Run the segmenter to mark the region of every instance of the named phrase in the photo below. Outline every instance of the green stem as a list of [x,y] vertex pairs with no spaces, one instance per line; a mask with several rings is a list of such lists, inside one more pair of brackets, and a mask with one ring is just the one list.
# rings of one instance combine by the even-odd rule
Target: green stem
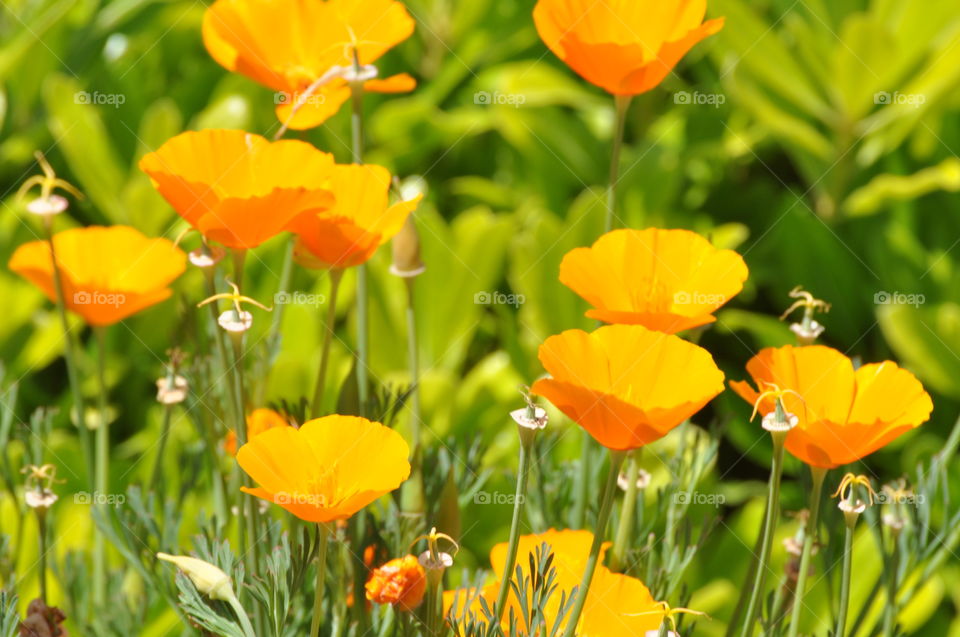
[[627,486],[620,517],[611,554],[610,569],[616,572],[621,572],[625,566],[627,553],[631,542],[635,516],[635,509],[638,497],[638,489],[637,484],[639,473],[639,460],[638,456],[641,449],[629,452],[626,462],[627,466],[626,472]]
[[321,354],[311,408],[311,417],[316,418],[323,414],[323,398],[326,381],[330,348],[335,327],[337,298],[339,287],[344,271],[340,269],[331,269],[329,273],[330,285],[326,319],[323,324],[322,345]]
[[610,465],[598,515],[596,527],[590,553],[576,596],[573,608],[562,637],[574,637],[580,617],[583,610],[593,576],[599,561],[600,551],[604,541],[606,528],[612,507],[617,486],[617,482],[620,470],[626,456],[626,452],[610,449]]
[[615,119],[614,134],[607,191],[607,202],[605,222],[605,233],[613,230],[616,214],[616,190],[619,179],[620,158],[622,149],[627,110],[633,97],[617,95],[615,99]]
[[899,568],[899,545],[897,533],[891,529],[891,551],[890,558],[887,565],[887,603],[885,609],[883,625],[883,635],[886,637],[893,637],[895,633],[896,621],[898,609],[897,595],[898,589],[898,577],[897,572]]
[[421,419],[420,402],[418,348],[414,297],[415,277],[405,278],[408,300],[406,312],[407,327],[408,366],[411,379],[411,405],[410,418],[412,443],[411,476],[404,484],[401,491],[401,503],[404,514],[423,515],[425,511],[422,463]]
[[589,487],[591,471],[591,457],[592,449],[591,436],[585,431],[580,431],[581,443],[578,471],[574,479],[574,500],[571,512],[570,527],[576,529],[584,528],[586,515],[586,505]]
[[46,557],[47,551],[47,538],[46,511],[41,512],[38,508],[37,516],[39,539],[39,571],[40,597],[44,604],[47,605],[47,561]]
[[811,466],[812,487],[809,505],[809,515],[806,526],[796,587],[795,598],[792,612],[788,637],[797,637],[801,616],[807,576],[809,571],[812,554],[812,549],[818,534],[819,512],[822,490],[827,469]]
[[150,484],[150,490],[156,493],[161,483],[161,476],[168,434],[169,436],[173,409],[173,405],[165,405],[163,417],[161,435],[159,440],[158,449],[153,468]]
[[[94,329],[98,352],[97,361],[97,374],[99,394],[99,420],[96,432],[94,505],[102,515],[102,519],[106,520],[106,502],[109,486],[109,419],[107,411],[107,391],[105,375],[106,357],[105,328],[97,325]],[[94,549],[93,596],[96,607],[105,604],[107,589],[106,548],[105,539],[102,533],[96,533],[94,539]]]
[[759,610],[766,579],[766,574],[777,520],[779,516],[779,499],[785,432],[777,432],[772,434],[774,449],[765,519],[762,531],[763,540],[752,590],[747,609],[745,622],[741,633],[741,637],[748,637],[753,634],[753,629]]
[[[367,415],[369,386],[368,373],[369,347],[368,340],[368,274],[366,264],[360,264],[357,268],[357,351],[358,359],[356,370],[360,416]],[[364,91],[362,82],[350,82],[352,110],[351,117],[351,134],[353,163],[362,164],[364,134],[362,108]],[[355,74],[360,72],[359,63],[355,54],[354,68]]]
[[89,488],[93,491],[95,487],[94,453],[89,429],[86,424],[85,403],[79,379],[79,373],[65,304],[62,277],[54,246],[52,226],[52,221],[49,217],[44,221],[45,236],[50,250],[55,292],[56,306],[64,337],[64,357],[66,365],[76,419],[82,451],[86,465]]
[[[310,637],[318,637],[322,620],[322,606],[325,584],[326,562],[329,537],[329,531],[326,525],[322,523],[318,525],[318,545],[317,568],[317,578],[310,633]],[[365,603],[362,599],[354,603]]]
[[518,473],[508,547],[507,557],[502,574],[494,612],[496,619],[495,624],[499,624],[500,620],[504,613],[516,562],[520,535],[520,528],[529,472],[530,448],[530,443],[522,440],[520,445]]
[[846,618],[849,604],[851,572],[853,547],[854,529],[854,525],[847,525],[845,534],[842,577],[841,581],[840,604],[834,637],[843,637],[845,633]]
[[[273,363],[280,351],[282,322],[285,312],[285,306],[275,302],[270,325],[266,339],[267,349],[267,357],[264,370],[258,383],[259,391],[255,393],[256,404],[262,404],[264,394],[268,385],[270,373],[273,368]],[[293,252],[294,242],[292,238],[287,241],[277,292],[277,296],[285,296],[290,288],[293,271]]]
[[245,637],[256,637],[256,634],[253,628],[246,612],[240,603],[236,596],[232,596],[228,601],[240,621]]

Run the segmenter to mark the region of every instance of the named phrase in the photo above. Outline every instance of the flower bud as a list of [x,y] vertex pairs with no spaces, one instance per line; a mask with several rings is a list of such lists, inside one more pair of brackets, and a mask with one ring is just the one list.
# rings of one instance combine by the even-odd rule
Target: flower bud
[[405,611],[411,611],[421,604],[426,588],[427,581],[425,569],[414,555],[408,555],[401,558],[396,558],[373,570],[365,586],[367,599],[380,604],[391,604]]
[[219,568],[200,559],[186,556],[175,556],[163,553],[157,553],[158,559],[175,564],[192,582],[199,592],[206,595],[215,600],[230,601],[235,599],[231,578]]

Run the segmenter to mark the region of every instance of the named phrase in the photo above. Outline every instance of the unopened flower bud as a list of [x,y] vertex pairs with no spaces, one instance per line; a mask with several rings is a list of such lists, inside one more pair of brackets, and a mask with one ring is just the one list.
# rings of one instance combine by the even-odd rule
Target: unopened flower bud
[[218,567],[200,559],[186,556],[175,556],[163,553],[157,553],[158,559],[175,564],[192,582],[198,591],[216,600],[229,601],[235,599],[231,578]]

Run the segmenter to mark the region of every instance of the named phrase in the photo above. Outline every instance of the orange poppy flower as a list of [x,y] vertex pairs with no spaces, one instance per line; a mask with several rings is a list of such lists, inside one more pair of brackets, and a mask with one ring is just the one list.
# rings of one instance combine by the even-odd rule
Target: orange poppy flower
[[591,333],[578,330],[569,330],[549,338],[539,348],[540,361],[551,376],[534,382],[532,393],[545,397],[604,446],[616,450],[634,449],[657,440],[699,410],[723,390],[723,375],[706,350],[675,336],[653,331],[638,325],[615,325],[602,327]]
[[401,558],[396,558],[373,570],[365,586],[367,599],[380,604],[392,604],[405,611],[413,611],[421,602],[425,592],[427,583],[425,570],[415,555],[407,555]]
[[720,30],[723,25],[723,18],[703,22],[706,10],[706,0],[606,0],[599,2],[592,0],[539,0],[533,12],[534,21],[541,38],[551,51],[586,80],[615,95],[637,95],[656,87],[695,44]]
[[391,176],[388,170],[380,166],[368,164],[336,165],[332,172],[331,187],[337,201],[331,209],[300,216],[292,227],[299,237],[295,245],[295,256],[302,265],[315,268],[345,268],[361,264],[368,260],[377,248],[399,232],[408,216],[417,206],[423,195],[389,206],[389,192]]
[[[918,426],[928,419],[933,407],[931,399],[915,376],[892,361],[863,365],[856,369],[850,359],[835,349],[818,345],[798,347],[790,346],[763,349],[747,363],[747,370],[763,392],[773,383],[781,390],[796,392],[783,394],[784,409],[798,417],[798,423],[787,435],[785,447],[791,454],[809,465],[828,469],[854,462],[879,449],[905,432]],[[730,382],[732,389],[751,404],[755,404],[761,394],[745,381]],[[774,409],[774,402],[766,397],[759,405],[759,412],[765,415]]]
[[[390,0],[218,0],[205,13],[202,27],[204,44],[212,57],[227,70],[238,72],[278,92],[275,98],[277,119],[294,129],[305,129],[317,126],[336,113],[350,95],[350,89],[344,77],[328,75],[334,67],[350,68],[354,63],[354,50],[361,65],[371,65],[392,47],[405,40],[413,33],[415,25],[402,3]],[[388,93],[406,92],[415,89],[416,81],[405,73],[382,79],[371,78],[363,82],[364,91]],[[330,80],[319,86],[313,86],[324,79]]]
[[[662,620],[664,612],[641,581],[628,576],[614,573],[600,564],[596,571],[589,590],[577,632],[581,637],[621,637],[625,635],[645,635],[647,630],[657,630]],[[520,536],[519,540],[517,565],[521,567],[525,577],[530,575],[529,565],[538,548],[546,542],[551,549],[556,580],[556,588],[549,598],[545,611],[548,621],[548,631],[553,629],[563,593],[569,598],[574,588],[579,586],[593,540],[593,533],[581,530],[567,530],[557,531],[552,529],[540,534]],[[443,592],[445,613],[449,613],[456,603],[456,615],[464,615],[464,605],[469,605],[466,611],[483,618],[481,596],[490,608],[494,606],[500,582],[495,582],[479,591],[463,589]],[[509,544],[505,542],[496,545],[490,552],[491,569],[499,576],[505,565]],[[503,626],[508,633],[511,610],[517,618],[524,616],[515,592],[511,589],[502,621]],[[601,550],[600,561],[610,544],[606,542]],[[557,634],[566,626],[563,620]]]
[[[283,415],[274,410],[266,408],[259,408],[252,411],[247,417],[247,435],[249,440],[257,435],[272,428],[290,426],[292,425]],[[237,448],[237,439],[236,434],[233,430],[229,430],[223,440],[224,450],[231,456],[235,456]]]
[[[170,241],[162,238],[148,238],[135,229],[127,226],[92,226],[67,230],[54,235],[53,242],[62,282],[64,301],[67,308],[80,316],[90,325],[103,326],[113,324],[166,299],[172,294],[169,284],[185,271],[186,255]],[[9,268],[35,285],[53,302],[56,298],[56,287],[49,245],[46,241],[35,241],[20,245],[9,260]]]
[[155,187],[183,219],[209,239],[235,249],[253,248],[288,228],[295,218],[308,210],[324,209],[333,204],[333,198],[328,189],[329,176],[334,164],[332,155],[320,151],[307,143],[294,140],[268,141],[262,137],[239,130],[204,130],[182,133],[164,143],[157,151],[145,155],[138,165],[149,175]]
[[560,266],[560,281],[594,306],[586,315],[608,323],[640,324],[650,329],[674,333],[716,321],[712,313],[738,293],[749,272],[743,260],[735,251],[716,248],[700,235],[686,230],[666,230],[651,228],[643,230],[621,229],[604,234],[590,247],[576,248],[565,255]]
[[394,490],[410,475],[409,446],[397,432],[380,424],[360,417],[333,415],[305,422],[300,428],[276,427],[257,435],[240,448],[236,458],[243,470],[260,486],[256,488],[241,487],[243,491],[275,503],[304,521],[320,523],[346,519],[381,496]]

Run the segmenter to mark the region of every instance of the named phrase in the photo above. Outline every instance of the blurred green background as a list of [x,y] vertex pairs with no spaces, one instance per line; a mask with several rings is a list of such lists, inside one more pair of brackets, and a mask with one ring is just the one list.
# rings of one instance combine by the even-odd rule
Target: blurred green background
[[[726,17],[726,28],[694,49],[661,87],[634,100],[627,126],[618,214],[626,225],[692,228],[741,253],[750,268],[749,282],[700,339],[732,380],[744,377],[743,364],[761,347],[793,342],[786,324],[777,320],[796,284],[833,304],[822,341],[866,362],[894,358],[917,374],[935,397],[932,421],[868,459],[873,474],[892,481],[940,449],[958,412],[960,397],[960,204],[960,17],[955,0],[709,0],[709,15]],[[457,452],[479,441],[485,490],[511,492],[516,440],[506,412],[521,405],[516,388],[542,374],[535,349],[547,336],[572,327],[591,328],[583,302],[556,281],[559,262],[566,250],[591,243],[601,232],[613,113],[612,99],[565,68],[541,43],[531,22],[532,1],[406,0],[418,31],[384,59],[380,74],[410,71],[420,84],[409,96],[368,96],[366,161],[383,164],[402,177],[421,176],[429,194],[416,215],[428,271],[416,281],[424,414],[434,451],[464,489],[478,477]],[[40,226],[12,196],[26,177],[37,172],[32,152],[42,149],[60,174],[88,195],[56,224],[131,224],[149,235],[177,236],[184,226],[135,166],[140,157],[184,129],[228,127],[269,135],[277,128],[270,91],[223,69],[204,52],[199,29],[205,3],[149,0],[7,0],[0,11],[0,255],[4,263],[18,244],[39,237]],[[177,282],[177,298],[114,327],[109,332],[115,487],[143,479],[149,469],[161,419],[152,394],[170,345],[190,348],[195,303],[202,298],[201,275],[193,270]],[[727,493],[726,508],[695,513],[724,519],[684,579],[702,609],[723,618],[740,581],[768,469],[769,445],[739,399],[727,392],[694,421],[724,432],[711,478]],[[0,272],[0,355],[10,381],[20,379],[15,420],[26,423],[36,406],[70,405],[58,326],[49,302],[4,268]],[[271,320],[260,314],[249,341],[262,350],[256,402],[296,401],[312,389],[321,307],[285,305],[280,351],[271,361],[262,340]],[[372,368],[382,383],[406,382],[405,286],[387,272],[389,249],[372,260]],[[960,571],[954,558],[924,587],[921,601],[910,607],[910,629],[929,635],[960,634],[954,582]],[[478,506],[462,493],[463,564],[484,566],[491,543],[505,539],[511,507]],[[275,292],[287,241],[279,237],[248,257],[251,295],[268,303]],[[60,463],[65,494],[82,489],[79,451],[63,416],[47,440],[47,460]],[[334,375],[347,376],[353,331],[351,274],[341,292],[341,338],[334,348]],[[304,138],[348,161],[349,116],[343,112]],[[179,471],[178,451],[200,444],[188,417],[180,417],[168,453],[171,485],[190,484],[192,470]],[[85,508],[65,503],[58,523],[76,525],[76,543],[85,542]],[[298,268],[292,289],[325,294],[327,282]],[[579,435],[559,435],[556,456],[571,458],[579,454]],[[793,480],[785,490],[786,511],[803,507],[803,487]],[[643,461],[652,472],[678,441],[667,439]],[[517,294],[517,305],[476,303],[478,294]],[[30,566],[32,548],[23,546],[13,568]],[[183,511],[195,511],[203,494],[186,494]],[[698,625],[698,634],[716,634],[722,621]],[[93,370],[92,339],[85,333],[86,365]],[[829,605],[826,593],[810,602]],[[572,429],[557,415],[557,429]]]

